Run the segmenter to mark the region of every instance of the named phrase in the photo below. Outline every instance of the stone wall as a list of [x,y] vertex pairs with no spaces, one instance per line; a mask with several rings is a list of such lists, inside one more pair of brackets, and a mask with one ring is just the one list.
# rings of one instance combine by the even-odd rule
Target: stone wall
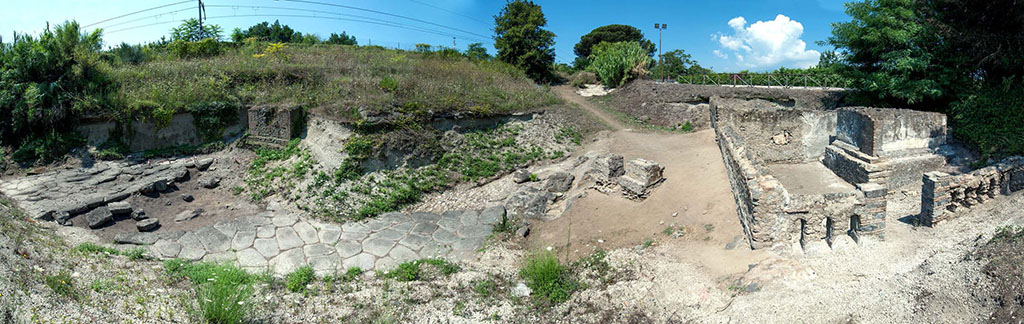
[[263,105],[250,108],[248,111],[248,118],[249,130],[246,139],[246,144],[250,145],[283,148],[292,138],[299,137],[299,133],[302,129],[302,110],[300,107],[290,106],[285,107],[274,105]]
[[[121,141],[127,144],[130,150],[134,152],[185,145],[197,145],[202,144],[202,136],[195,124],[195,120],[192,114],[187,113],[173,115],[167,127],[159,127],[153,122],[141,120],[133,120],[122,136]],[[87,139],[87,145],[98,146],[111,139],[111,137],[118,133],[116,122],[108,120],[85,120],[76,130]],[[228,137],[242,133],[247,126],[244,110],[240,110],[236,123],[227,127],[222,135]]]
[[830,141],[830,136],[835,133],[836,121],[835,111],[801,109],[782,106],[775,103],[759,99],[745,100],[747,99],[711,98],[711,106],[729,108],[718,110],[716,123],[731,126],[754,153],[763,159],[765,163],[791,163],[815,161],[819,160]]
[[973,171],[965,174],[953,175],[937,171],[925,173],[922,180],[921,210],[920,219],[924,225],[931,226],[954,217],[957,212],[983,203],[1001,194],[1006,195],[1024,189],[1024,157],[1017,156],[1006,159],[995,165]]

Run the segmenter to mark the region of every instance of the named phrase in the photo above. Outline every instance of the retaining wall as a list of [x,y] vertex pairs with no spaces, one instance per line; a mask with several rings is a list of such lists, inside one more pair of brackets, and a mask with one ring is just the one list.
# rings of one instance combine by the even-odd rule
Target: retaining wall
[[[166,127],[159,128],[155,123],[141,120],[133,120],[127,128],[127,134],[122,134],[121,140],[128,145],[130,150],[136,152],[185,145],[196,145],[203,144],[201,133],[195,124],[195,119],[191,113],[174,114]],[[106,120],[87,120],[75,129],[87,140],[87,144],[91,146],[98,146],[111,139],[111,137],[118,133],[116,121]],[[244,109],[239,111],[236,122],[225,129],[222,135],[226,137],[241,134],[248,126]]]

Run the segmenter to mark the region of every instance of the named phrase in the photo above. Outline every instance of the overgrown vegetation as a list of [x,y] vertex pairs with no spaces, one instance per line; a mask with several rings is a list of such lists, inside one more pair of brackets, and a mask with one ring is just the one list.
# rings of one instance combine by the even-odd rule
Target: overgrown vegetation
[[304,266],[287,275],[285,279],[286,287],[289,291],[296,293],[305,291],[307,285],[311,283],[315,278],[313,269],[309,266]]
[[249,274],[245,271],[234,266],[211,263],[192,263],[179,259],[164,261],[164,267],[171,280],[189,280],[194,287],[197,305],[195,312],[202,320],[211,323],[242,323],[251,315],[252,305],[250,299],[253,292],[252,284],[265,279],[258,276]]
[[141,248],[134,248],[126,250],[121,250],[105,247],[91,242],[87,242],[78,245],[71,249],[72,252],[82,254],[87,254],[104,253],[110,255],[119,255],[128,257],[132,261],[145,259],[145,249]]
[[566,267],[562,265],[554,254],[549,252],[540,252],[528,257],[524,266],[520,271],[520,274],[526,281],[527,286],[532,290],[535,295],[548,300],[554,303],[560,303],[568,300],[572,293],[579,289],[580,285],[572,276],[571,272]]
[[527,0],[509,1],[499,14],[495,16],[495,46],[498,51],[497,59],[523,69],[527,75],[535,80],[549,80],[552,76],[551,68],[554,62],[554,33],[542,28],[547,25],[547,21],[539,5]]
[[419,260],[409,261],[401,264],[395,269],[386,273],[385,277],[394,279],[402,282],[423,280],[437,276],[449,276],[461,270],[458,265],[442,259],[421,259]]
[[44,278],[44,282],[55,294],[72,299],[79,298],[73,284],[73,278],[66,272],[61,272],[54,275],[49,275]]
[[588,70],[594,72],[605,86],[612,87],[617,87],[622,85],[631,80],[645,76],[648,72],[647,68],[651,64],[651,59],[645,49],[636,42],[630,42],[605,43],[601,43],[593,47]]

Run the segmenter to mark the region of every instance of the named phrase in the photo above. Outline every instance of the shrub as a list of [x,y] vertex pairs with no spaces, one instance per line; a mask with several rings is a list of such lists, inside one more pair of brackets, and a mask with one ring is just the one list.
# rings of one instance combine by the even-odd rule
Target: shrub
[[222,44],[213,38],[207,38],[200,41],[188,41],[178,40],[171,42],[168,46],[170,52],[179,58],[183,59],[204,58],[218,56],[224,51]]
[[[985,157],[995,157],[1018,154],[1024,154],[1024,121],[1024,114],[1019,113],[1020,107],[1024,107],[1024,95],[1019,90],[1022,82],[1005,81],[1002,86],[980,90],[965,96],[958,101],[953,103],[950,108],[954,134],[974,146]],[[1015,108],[1018,112],[1009,112]]]
[[51,130],[48,134],[27,138],[21,145],[11,156],[15,161],[26,162],[38,159],[47,162],[53,161],[59,158],[74,148],[79,147],[85,144],[86,140],[78,134],[73,132],[63,133],[59,133],[55,130]]
[[538,296],[556,303],[560,303],[568,300],[572,293],[579,288],[579,284],[572,278],[567,270],[558,260],[553,253],[547,252],[543,252],[532,255],[528,258],[524,267],[520,270],[520,274],[526,281],[527,286]]
[[66,272],[60,272],[59,274],[47,276],[44,279],[45,284],[55,293],[62,296],[74,299],[78,297],[74,289],[71,276]]
[[307,285],[315,279],[314,270],[309,266],[304,266],[291,273],[286,276],[286,286],[289,291],[297,293],[305,290]]
[[234,266],[211,263],[192,263],[179,259],[164,261],[165,270],[172,280],[189,280],[196,288],[196,296],[198,305],[197,314],[209,323],[242,323],[251,312],[252,306],[248,300],[253,292],[251,285],[259,279]]
[[645,50],[636,42],[618,42],[616,43],[601,43],[593,47],[592,51],[593,53],[590,58],[592,62],[589,66],[587,70],[594,72],[605,86],[612,87],[621,86],[630,80],[642,77],[648,73],[647,68],[651,64],[651,59]]

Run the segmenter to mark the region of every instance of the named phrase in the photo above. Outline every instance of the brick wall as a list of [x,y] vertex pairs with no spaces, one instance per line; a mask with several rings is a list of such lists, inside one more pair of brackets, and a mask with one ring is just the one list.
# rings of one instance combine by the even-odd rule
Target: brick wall
[[954,217],[958,211],[981,204],[1001,194],[1006,195],[1024,189],[1024,157],[1017,156],[1006,159],[995,165],[973,171],[967,174],[953,175],[942,172],[929,172],[924,174],[922,180],[921,210],[920,219],[923,225],[931,226]]

